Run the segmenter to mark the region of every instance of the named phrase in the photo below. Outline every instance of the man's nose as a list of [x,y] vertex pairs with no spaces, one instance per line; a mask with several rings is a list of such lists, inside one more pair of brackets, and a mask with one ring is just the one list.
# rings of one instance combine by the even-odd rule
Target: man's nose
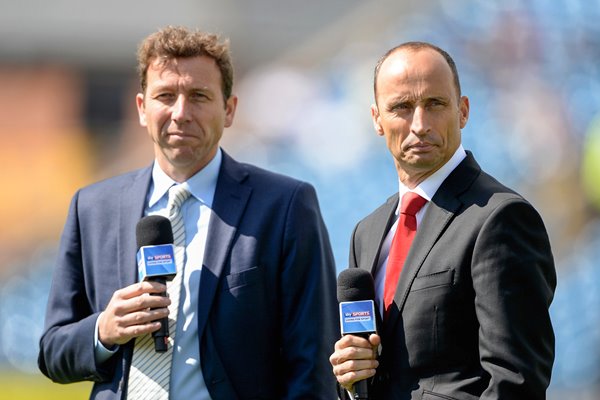
[[179,124],[189,121],[189,104],[187,100],[184,95],[179,95],[176,100],[172,107],[171,112],[171,119],[175,122]]
[[417,135],[421,135],[427,133],[430,129],[429,122],[426,109],[421,106],[417,106],[414,110],[411,123],[411,132]]

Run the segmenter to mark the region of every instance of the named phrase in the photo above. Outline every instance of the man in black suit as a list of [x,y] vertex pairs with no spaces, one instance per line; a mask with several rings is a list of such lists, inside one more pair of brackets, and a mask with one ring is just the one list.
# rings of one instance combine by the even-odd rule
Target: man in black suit
[[[469,114],[469,99],[462,95],[455,63],[445,51],[429,43],[409,42],[393,48],[382,57],[375,69],[375,103],[371,109],[375,129],[385,140],[394,160],[399,179],[399,191],[357,225],[351,240],[350,268],[361,268],[371,272],[375,280],[377,302],[382,319],[378,335],[371,335],[368,340],[357,336],[345,336],[338,341],[330,360],[343,396],[352,393],[354,382],[368,378],[371,399],[491,399],[526,400],[543,399],[550,379],[554,355],[554,337],[549,311],[556,283],[556,275],[547,232],[539,215],[531,204],[481,170],[471,153],[464,150],[461,144],[461,129],[465,127]],[[409,192],[419,195],[425,204],[416,214],[417,228],[397,281],[389,277],[397,262],[388,262],[398,218],[400,200]],[[390,302],[383,304],[388,288],[392,288]]]
[[[233,74],[228,45],[211,34],[170,26],[144,39],[138,54],[142,90],[136,98],[140,122],[147,129],[154,146],[155,162],[149,167],[96,183],[78,191],[73,199],[62,238],[48,304],[45,328],[40,344],[39,366],[42,372],[56,382],[94,381],[91,399],[226,399],[330,399],[335,396],[335,383],[327,359],[336,337],[335,269],[328,236],[312,185],[236,161],[218,146],[224,129],[232,124],[238,100],[232,92]],[[137,282],[135,226],[144,215],[167,214],[172,198],[180,203],[185,243],[177,246],[185,255],[177,273],[182,279],[179,302],[172,304],[168,297],[149,295],[171,290],[174,283]],[[167,316],[177,322],[168,351],[158,356],[165,366],[158,368],[137,354],[153,355],[155,349],[142,346],[160,325],[157,321]]]

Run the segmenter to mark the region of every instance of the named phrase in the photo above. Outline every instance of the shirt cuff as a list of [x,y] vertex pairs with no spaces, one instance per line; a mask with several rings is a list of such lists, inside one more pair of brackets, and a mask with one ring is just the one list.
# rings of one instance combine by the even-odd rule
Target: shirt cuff
[[99,322],[100,316],[104,313],[100,313],[96,321],[95,328],[94,339],[94,343],[95,359],[98,364],[102,364],[114,355],[118,351],[119,347],[118,345],[114,345],[112,349],[108,349],[103,345],[99,339]]

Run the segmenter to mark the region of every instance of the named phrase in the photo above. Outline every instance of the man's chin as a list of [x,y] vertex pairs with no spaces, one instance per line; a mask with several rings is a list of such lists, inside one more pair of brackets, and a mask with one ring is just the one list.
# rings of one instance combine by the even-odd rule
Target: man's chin
[[195,157],[193,152],[188,148],[173,148],[168,152],[167,157],[173,165],[181,164],[187,164],[193,161]]
[[410,156],[405,158],[400,164],[404,167],[405,170],[410,171],[421,172],[434,171],[438,169],[442,166],[444,162],[443,157],[440,157],[439,154],[432,152],[427,153],[411,154]]
[[417,152],[411,152],[406,159],[406,163],[413,166],[418,167],[427,168],[433,166],[439,162],[441,158],[439,156],[436,151],[427,151],[429,152],[422,151]]
[[192,169],[204,167],[214,156],[210,151],[199,152],[198,149],[193,150],[189,148],[176,148],[170,150],[167,155],[170,164],[177,168],[188,169],[192,168]]

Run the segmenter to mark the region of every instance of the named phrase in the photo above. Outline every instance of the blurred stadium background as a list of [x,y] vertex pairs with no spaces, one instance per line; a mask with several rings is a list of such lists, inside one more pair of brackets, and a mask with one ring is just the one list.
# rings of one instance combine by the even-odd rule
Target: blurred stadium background
[[346,267],[349,236],[355,223],[397,189],[395,171],[382,139],[374,135],[368,110],[372,99],[372,69],[378,57],[391,46],[406,40],[428,40],[450,51],[458,65],[464,92],[471,100],[471,117],[462,137],[466,148],[472,150],[485,169],[526,196],[541,211],[550,233],[560,281],[551,310],[557,338],[556,359],[549,399],[596,399],[600,397],[600,67],[600,0],[541,0],[492,2],[484,0],[380,1],[338,0],[319,1],[239,0],[188,0],[129,2],[110,0],[93,3],[70,0],[1,2],[0,25],[0,187],[0,221],[4,221],[0,234],[0,399],[87,398],[89,383],[64,386],[51,383],[37,371],[36,359],[55,254],[70,198],[79,186],[152,162],[151,148],[144,130],[138,126],[134,98],[137,88],[135,52],[138,42],[149,33],[168,24],[203,28],[231,38],[237,77],[234,88],[240,99],[234,127],[225,132],[224,148],[235,157],[310,181],[317,189],[334,248],[338,271]]

